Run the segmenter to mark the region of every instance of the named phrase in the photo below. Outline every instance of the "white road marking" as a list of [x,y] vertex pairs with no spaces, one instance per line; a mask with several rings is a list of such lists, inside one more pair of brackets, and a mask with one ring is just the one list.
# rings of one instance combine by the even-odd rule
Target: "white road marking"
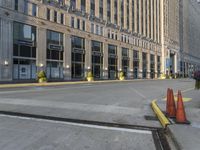
[[182,93],[185,93],[195,89],[194,87],[187,89],[182,91]]
[[67,89],[65,90],[70,89],[74,89],[89,88],[93,86],[79,86],[77,87],[72,87],[58,88],[54,87],[56,88],[50,87],[52,88],[42,88],[42,87],[37,89],[37,88],[32,89],[28,90],[23,90],[9,91],[0,91],[0,94],[12,94],[17,93],[32,92],[36,92],[51,91],[56,91],[63,90]]
[[194,122],[192,123],[192,127],[199,128],[200,128],[200,123]]
[[90,128],[100,129],[109,130],[119,131],[132,133],[147,134],[151,135],[152,133],[151,131],[145,130],[133,129],[119,128],[115,127],[111,127],[96,125],[87,124],[75,123],[60,121],[56,121],[43,119],[39,119],[26,117],[13,116],[5,115],[0,114],[0,116],[4,117],[13,118],[27,120],[31,120],[41,122],[45,122],[57,124],[63,124],[67,125],[76,126]]
[[146,99],[146,96],[144,95],[140,92],[135,89],[132,90],[136,91],[134,92],[143,98]]

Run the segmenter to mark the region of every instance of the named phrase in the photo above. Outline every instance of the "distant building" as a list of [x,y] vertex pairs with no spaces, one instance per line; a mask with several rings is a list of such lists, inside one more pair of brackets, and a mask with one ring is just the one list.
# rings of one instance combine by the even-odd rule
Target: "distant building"
[[192,76],[193,72],[196,70],[200,70],[200,1],[196,0],[180,0],[180,47],[180,72],[184,75]]
[[90,70],[96,79],[117,79],[120,72],[123,71],[126,77],[130,79],[143,78],[158,78],[161,73],[177,73],[179,70],[179,53],[180,49],[179,32],[179,5],[178,0],[148,0],[0,0],[0,81],[26,81],[36,80],[36,73],[41,70],[45,71],[49,80],[83,80]]
[[162,32],[161,34],[162,38],[162,65],[162,72],[164,72],[166,74],[174,74],[178,72],[179,70],[179,60],[178,62],[180,48],[179,33],[179,0],[161,0],[162,4],[161,5],[162,10],[162,15],[161,17],[163,22],[163,26],[161,26]]

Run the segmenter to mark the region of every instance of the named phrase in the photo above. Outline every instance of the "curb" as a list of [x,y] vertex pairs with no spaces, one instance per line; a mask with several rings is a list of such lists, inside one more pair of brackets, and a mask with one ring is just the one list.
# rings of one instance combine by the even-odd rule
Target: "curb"
[[170,125],[170,123],[169,121],[165,116],[157,104],[156,100],[154,100],[151,102],[151,106],[154,112],[158,118],[160,122],[164,129],[165,127],[166,129],[167,125]]
[[0,83],[0,89],[3,88],[10,88],[25,87],[41,86],[52,86],[67,85],[71,85],[84,84],[88,84],[103,83],[117,83],[122,82],[120,83],[125,82],[132,82],[147,81],[151,81],[160,80],[158,79],[138,79],[136,80],[122,80],[124,81],[116,80],[111,80],[95,81],[90,82],[86,81],[78,81],[78,82],[76,81],[72,82],[74,81],[68,82],[57,82],[41,83],[27,83],[11,84],[3,84],[1,85]]
[[172,141],[174,145],[177,150],[181,150],[181,146],[175,137],[173,133],[169,127],[167,129],[168,134],[171,138]]

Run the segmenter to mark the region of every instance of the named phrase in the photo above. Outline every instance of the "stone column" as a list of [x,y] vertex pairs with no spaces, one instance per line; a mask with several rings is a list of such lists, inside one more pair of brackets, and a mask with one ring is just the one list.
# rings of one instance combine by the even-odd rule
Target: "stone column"
[[177,53],[175,53],[174,58],[174,72],[176,75],[178,68],[178,60]]
[[128,9],[129,13],[129,30],[132,31],[133,31],[132,26],[132,22],[134,21],[132,15],[132,8],[133,10],[132,5],[132,0],[130,0],[129,3],[129,11]]
[[138,33],[142,35],[142,29],[141,31],[142,27],[142,23],[141,25],[142,21],[141,22],[142,19],[142,14],[141,16],[142,12],[142,8],[141,3],[142,0],[139,0],[139,26]]
[[122,71],[122,48],[123,47],[119,46],[117,48],[117,60],[118,68],[117,66],[118,70],[118,78],[120,74],[120,71]]
[[91,8],[90,4],[91,6],[90,0],[87,4],[86,2],[86,13],[90,14],[90,6]]
[[118,25],[121,26],[121,1],[118,0],[118,9],[117,7],[118,11]]
[[91,71],[92,65],[92,59],[91,44],[91,39],[85,39],[85,77],[86,77],[88,72]]
[[137,27],[138,22],[137,19],[137,1],[135,0],[134,3],[134,16],[135,14],[134,19],[134,25],[135,29],[134,29],[136,33],[139,33]]
[[160,42],[160,0],[157,0],[157,24],[158,30],[157,28],[158,39],[157,40],[159,44]]
[[95,0],[95,15],[98,19],[99,17],[99,0]]
[[50,9],[50,21],[53,21],[54,23],[54,10],[52,9]]
[[143,66],[142,62],[143,64],[142,53],[142,49],[140,49],[139,52],[139,67],[138,76],[141,80],[143,78],[142,74],[143,76]]
[[103,79],[108,79],[108,44],[107,43],[103,43]]
[[127,29],[127,0],[123,0],[124,2],[124,28]]
[[155,64],[154,68],[155,66],[155,79],[159,78],[158,77],[158,61],[157,56],[158,58],[157,51],[154,56],[155,58],[154,57],[155,62],[154,66]]
[[131,49],[129,49],[129,78],[132,79],[133,79],[133,50]]
[[143,35],[146,36],[146,24],[147,26],[146,21],[146,16],[147,18],[146,13],[147,10],[146,5],[146,1],[148,0],[143,0],[143,7],[142,5],[143,9],[143,25],[142,23],[143,29]]
[[103,0],[103,19],[106,20],[107,20],[107,0]]
[[81,0],[76,0],[76,9],[81,10]]
[[47,30],[41,27],[39,27],[38,30],[37,45],[36,63],[37,69],[38,71],[45,70],[46,70],[46,62],[47,46],[47,40],[46,38]]
[[12,59],[13,51],[13,22],[9,20],[0,18],[0,81],[11,81],[12,79],[12,71],[13,63]]
[[147,17],[146,15],[147,19],[147,25],[146,23],[147,27],[147,33],[146,34],[149,39],[150,37],[150,28],[149,27],[150,23],[149,14],[150,16],[149,12],[150,12],[149,8],[150,2],[149,4],[150,0],[147,0],[147,8],[148,6],[147,13]]
[[115,14],[114,9],[114,0],[110,0],[111,4],[111,23],[115,24],[114,23],[114,12]]
[[71,73],[72,69],[71,71],[72,68],[71,63],[72,65],[71,60],[72,62],[71,57],[72,49],[71,51],[72,47],[71,49],[71,36],[69,34],[65,34],[64,45],[64,61],[63,66],[64,64],[63,68],[64,66],[64,80],[71,80]]
[[166,60],[165,56],[165,52],[164,39],[164,8],[163,4],[164,6],[163,0],[160,0],[161,7],[160,11],[162,12],[160,12],[161,16],[161,27],[160,25],[161,29],[161,39],[162,51],[161,54],[162,52],[161,61],[161,74],[165,74],[165,58]]
[[153,3],[154,7],[154,11],[153,9],[154,13],[153,11],[154,15],[153,13],[154,18],[153,23],[154,21],[154,41],[157,41],[157,35],[156,37],[157,33],[157,28],[156,24],[157,26],[156,18],[157,20],[156,8],[157,8],[156,4],[156,0],[154,0],[154,5]]
[[154,39],[153,34],[154,36],[153,30],[154,26],[153,25],[153,20],[154,22],[153,18],[154,12],[153,6],[153,2],[154,1],[150,0],[151,10],[151,15],[150,13],[151,17],[151,21],[150,19],[151,29],[150,28],[151,36],[151,37],[149,38]]
[[151,62],[150,55],[151,55],[149,50],[147,53],[147,79],[150,79],[151,67]]

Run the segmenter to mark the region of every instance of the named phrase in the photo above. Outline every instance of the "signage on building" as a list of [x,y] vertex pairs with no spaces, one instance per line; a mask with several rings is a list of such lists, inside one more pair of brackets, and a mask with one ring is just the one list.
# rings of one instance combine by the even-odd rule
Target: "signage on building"
[[127,56],[123,56],[122,59],[125,60],[129,60],[129,57]]
[[109,54],[109,57],[112,58],[117,58],[117,55],[113,54]]
[[62,51],[63,50],[63,46],[54,44],[48,44],[48,49],[53,50]]
[[18,40],[17,43],[21,45],[32,47],[34,46],[34,42],[32,41],[28,41]]
[[73,47],[73,52],[76,53],[84,54],[85,52],[85,50],[84,49],[74,48]]
[[102,53],[97,51],[93,51],[92,54],[93,55],[98,56],[102,56]]

